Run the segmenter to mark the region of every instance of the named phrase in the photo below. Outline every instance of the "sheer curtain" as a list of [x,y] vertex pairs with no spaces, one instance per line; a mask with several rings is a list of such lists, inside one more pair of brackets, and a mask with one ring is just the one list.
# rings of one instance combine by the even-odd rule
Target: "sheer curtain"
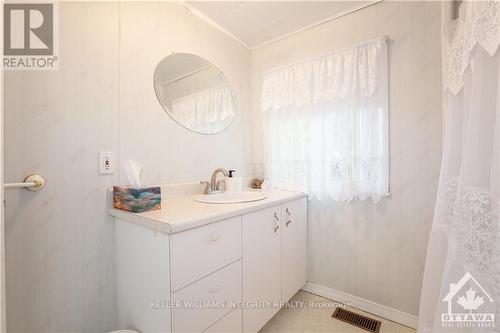
[[[500,41],[500,2],[465,1],[461,6],[457,27],[446,54],[446,123],[443,161],[436,209],[428,247],[419,317],[419,332],[500,332],[500,219],[499,215],[500,197],[500,59],[498,49]],[[464,317],[457,317],[460,322],[450,322],[450,314],[494,314],[493,324],[484,319],[471,322],[469,316],[464,323]]]
[[186,127],[193,128],[204,131],[208,131],[214,128],[220,128],[222,122],[231,122],[234,111],[234,102],[232,92],[225,84],[221,86],[217,86],[186,96],[172,100],[172,112],[177,120]]
[[388,93],[387,70],[387,44],[385,38],[371,41],[298,63],[274,69],[263,74],[262,107],[264,126],[267,181],[273,186],[304,191],[320,199],[327,196],[339,201],[349,201],[355,198],[364,200],[370,197],[376,202],[388,193]]

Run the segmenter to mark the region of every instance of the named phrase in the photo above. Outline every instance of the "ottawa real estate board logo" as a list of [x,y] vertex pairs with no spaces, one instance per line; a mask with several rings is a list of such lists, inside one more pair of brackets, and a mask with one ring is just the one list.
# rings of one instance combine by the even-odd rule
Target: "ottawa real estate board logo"
[[467,328],[471,327],[480,328],[491,328],[495,326],[495,308],[493,299],[471,274],[468,272],[456,283],[450,283],[450,288],[448,294],[441,300],[446,304],[447,310],[442,313],[441,318],[441,323],[442,327],[451,328]]
[[22,2],[5,2],[3,6],[3,68],[7,70],[52,70],[58,68],[58,7],[56,2],[36,2],[32,3]]

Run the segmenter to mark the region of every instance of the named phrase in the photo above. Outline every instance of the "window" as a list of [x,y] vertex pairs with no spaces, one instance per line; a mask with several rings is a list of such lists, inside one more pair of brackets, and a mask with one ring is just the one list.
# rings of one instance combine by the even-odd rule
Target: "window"
[[375,203],[388,193],[388,89],[387,66],[387,44],[383,38],[276,69],[264,73],[262,97],[262,107],[264,126],[267,177],[272,186],[300,190],[320,199],[330,197],[337,201],[349,201],[355,198],[365,200],[370,197]]

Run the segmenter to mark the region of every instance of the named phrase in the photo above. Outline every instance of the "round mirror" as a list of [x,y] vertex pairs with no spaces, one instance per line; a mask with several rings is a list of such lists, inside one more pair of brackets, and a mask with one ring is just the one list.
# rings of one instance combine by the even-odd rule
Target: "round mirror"
[[236,110],[236,103],[232,88],[222,72],[207,60],[195,55],[183,53],[166,56],[157,66],[154,73],[154,86],[156,95],[160,103],[167,113],[180,125],[195,132],[205,134],[214,134],[222,131],[229,127],[235,116]]

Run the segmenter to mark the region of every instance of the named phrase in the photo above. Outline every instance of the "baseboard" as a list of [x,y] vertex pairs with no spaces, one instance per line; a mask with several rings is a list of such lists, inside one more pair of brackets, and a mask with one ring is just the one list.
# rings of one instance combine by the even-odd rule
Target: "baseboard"
[[417,316],[406,313],[371,301],[336,290],[308,282],[302,289],[302,290],[331,300],[348,304],[353,307],[375,315],[398,323],[412,328],[416,329],[418,320]]

